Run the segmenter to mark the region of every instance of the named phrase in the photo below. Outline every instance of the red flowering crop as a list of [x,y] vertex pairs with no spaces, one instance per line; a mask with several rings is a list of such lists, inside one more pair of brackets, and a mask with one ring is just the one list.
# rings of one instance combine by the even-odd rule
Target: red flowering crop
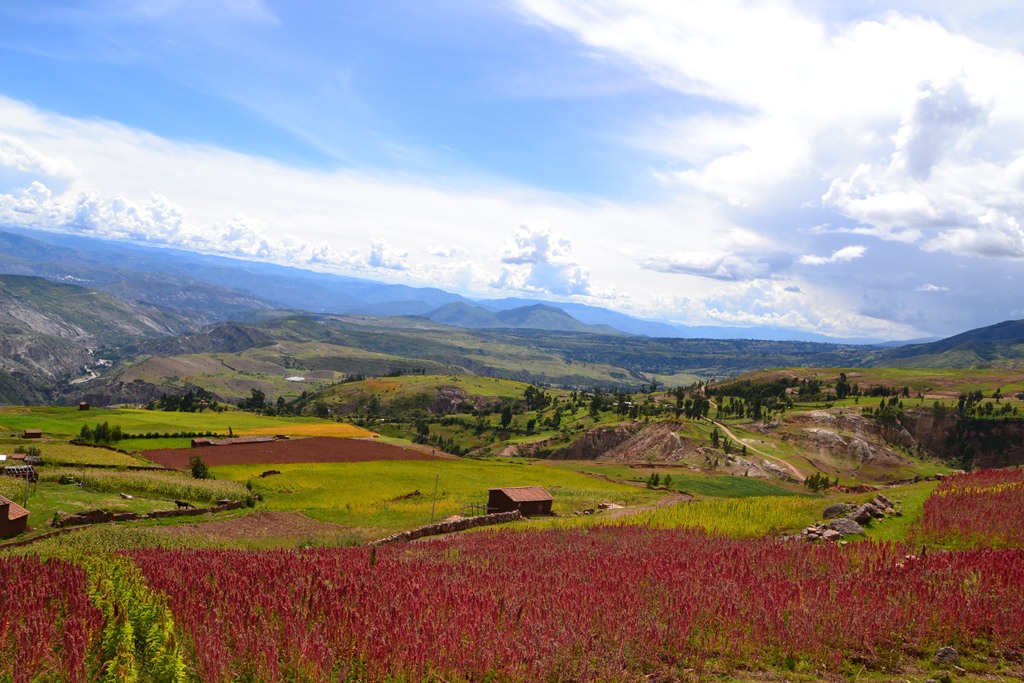
[[477,534],[401,547],[290,552],[180,551],[144,550],[132,555],[152,585],[169,596],[176,620],[192,643],[194,665],[202,680],[429,680],[437,676],[447,681],[642,680],[648,673],[786,666],[835,670],[848,660],[886,667],[951,644],[967,651],[980,647],[1015,656],[1024,655],[1024,550],[977,550],[907,558],[905,548],[867,543],[843,547],[709,537],[699,532],[615,527],[585,531]]
[[1007,469],[980,470],[973,473],[956,475],[943,480],[924,504],[922,516],[915,527],[913,536],[917,541],[951,547],[1024,547],[1024,469]]
[[44,563],[35,558],[0,557],[0,679],[23,683],[34,680],[83,682],[86,678],[87,653],[102,629],[102,613],[91,604],[88,596],[86,572],[79,566],[55,560]]

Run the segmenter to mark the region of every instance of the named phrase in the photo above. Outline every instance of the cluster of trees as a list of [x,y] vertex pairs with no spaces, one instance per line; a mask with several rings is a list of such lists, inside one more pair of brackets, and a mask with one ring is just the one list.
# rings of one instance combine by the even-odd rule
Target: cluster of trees
[[184,394],[163,394],[157,399],[148,401],[145,409],[181,412],[194,412],[209,409],[221,412],[223,408],[212,393],[200,387],[189,388]]
[[829,489],[839,485],[839,478],[831,479],[822,473],[816,473],[804,480],[804,486],[811,491],[820,491]]
[[210,438],[224,436],[211,431],[201,432],[192,431],[166,432],[160,433],[156,432],[130,433],[123,431],[119,425],[110,425],[107,421],[91,427],[87,425],[83,425],[79,433],[78,440],[98,444],[109,444],[128,439],[191,438],[205,437]]
[[[735,447],[733,441],[728,438],[728,436],[724,435],[715,427],[712,431],[709,438],[711,447],[716,449],[721,448],[726,455],[731,455]],[[740,444],[740,455],[745,457],[747,454],[747,448],[745,444]],[[717,468],[717,459],[715,465]]]
[[240,400],[237,405],[239,409],[269,416],[275,416],[298,415],[310,412],[317,417],[326,418],[330,417],[330,409],[323,400],[313,400],[312,396],[305,391],[298,397],[288,402],[282,395],[272,402],[268,400],[266,394],[262,390],[254,388],[250,390],[250,397]]
[[[745,380],[735,381],[715,388],[711,391],[717,405],[717,415],[721,417],[748,417],[754,420],[769,420],[773,414],[783,413],[794,405],[788,393],[789,388],[801,385],[797,378],[780,378],[773,380]],[[808,381],[805,379],[800,391],[807,392]],[[820,389],[811,385],[816,391]]]
[[662,486],[666,488],[670,488],[672,484],[672,478],[670,474],[666,474],[663,479],[658,473],[652,473],[646,481],[647,488],[655,488],[659,486]]
[[80,440],[97,444],[108,444],[119,441],[126,437],[119,425],[110,426],[108,422],[104,421],[95,425],[95,427],[90,427],[87,424],[82,426],[79,435]]
[[[978,390],[968,393],[961,393],[958,397],[956,411],[960,417],[990,418],[995,417],[1017,417],[1020,413],[1019,407],[1004,402],[997,408],[996,406],[1001,403],[1002,393],[1000,389],[996,389],[992,396],[995,402],[991,401],[984,401],[983,391]],[[947,408],[937,401],[934,409],[937,417],[943,417]]]
[[675,398],[674,407],[674,415],[677,420],[682,416],[688,419],[701,419],[706,417],[710,409],[711,399],[707,397],[705,383],[699,382],[686,387],[676,387],[668,392]]
[[884,425],[891,427],[897,426],[902,416],[904,409],[904,405],[898,395],[892,395],[887,399],[882,397],[876,409],[868,406],[861,409],[862,414],[872,416],[878,421]]

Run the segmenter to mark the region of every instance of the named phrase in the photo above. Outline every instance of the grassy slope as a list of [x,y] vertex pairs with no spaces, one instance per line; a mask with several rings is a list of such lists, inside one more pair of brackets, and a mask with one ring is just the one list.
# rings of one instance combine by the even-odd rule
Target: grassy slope
[[[872,386],[908,387],[913,397],[919,392],[930,398],[955,398],[958,394],[981,390],[987,398],[997,389],[1001,389],[1005,397],[1024,391],[1024,368],[849,368],[799,368],[791,367],[744,374],[736,379],[775,379],[781,377],[795,377],[801,379],[818,379],[825,385],[832,385],[838,378],[840,372],[845,372],[849,382],[858,384],[862,391]],[[861,398],[862,403],[871,399]]]

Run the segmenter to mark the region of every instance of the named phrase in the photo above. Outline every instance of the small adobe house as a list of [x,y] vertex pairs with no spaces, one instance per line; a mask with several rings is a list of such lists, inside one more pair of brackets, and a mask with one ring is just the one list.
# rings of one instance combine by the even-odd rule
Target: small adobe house
[[537,486],[526,486],[524,487],[508,487],[489,490],[487,513],[509,512],[517,510],[526,516],[535,515],[551,515],[553,498],[544,488]]
[[26,429],[23,433],[23,439],[42,439],[42,429]]
[[29,513],[25,508],[10,500],[0,495],[0,538],[14,536],[27,530],[27,524]]
[[78,409],[81,411],[88,411],[90,408],[90,404],[87,402],[83,401],[78,404]]

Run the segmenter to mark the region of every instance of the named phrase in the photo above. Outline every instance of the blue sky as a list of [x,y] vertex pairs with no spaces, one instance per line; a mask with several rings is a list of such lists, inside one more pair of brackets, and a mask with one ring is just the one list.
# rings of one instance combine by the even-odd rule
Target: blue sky
[[88,233],[446,289],[477,297],[519,296],[578,301],[683,324],[782,327],[846,338],[901,339],[952,333],[1024,315],[1020,286],[1024,251],[1024,12],[1012,2],[684,2],[529,0],[485,3],[445,0],[357,2],[248,0],[59,2],[0,2],[0,222],[42,229]]

